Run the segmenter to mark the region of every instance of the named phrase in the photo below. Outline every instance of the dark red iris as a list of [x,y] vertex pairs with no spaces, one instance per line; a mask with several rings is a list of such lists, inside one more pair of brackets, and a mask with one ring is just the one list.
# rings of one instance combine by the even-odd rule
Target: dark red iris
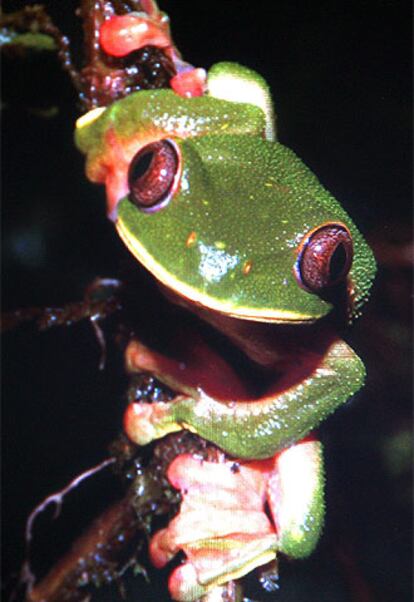
[[131,162],[128,172],[129,196],[130,200],[140,209],[151,212],[159,209],[169,202],[174,186],[179,167],[179,158],[177,149],[174,143],[166,139],[149,144],[139,150]]
[[301,247],[296,266],[296,274],[300,283],[311,292],[316,293],[339,283],[345,279],[351,267],[353,256],[353,245],[351,236],[347,228],[343,224],[332,223],[321,226],[310,233]]

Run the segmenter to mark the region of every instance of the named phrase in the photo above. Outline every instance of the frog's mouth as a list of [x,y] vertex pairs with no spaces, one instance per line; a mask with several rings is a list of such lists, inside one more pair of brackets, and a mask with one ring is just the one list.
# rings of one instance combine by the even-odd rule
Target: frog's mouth
[[[329,320],[314,324],[286,325],[252,322],[218,314],[191,305],[188,309],[198,317],[181,321],[179,309],[169,323],[167,335],[157,336],[156,351],[144,344],[139,345],[140,355],[136,357],[140,369],[152,373],[175,391],[194,395],[201,389],[209,396],[227,402],[235,398],[254,401],[271,390],[276,394],[299,384],[315,373],[325,360],[333,344],[342,342]],[[172,300],[171,293],[167,292],[167,299]],[[354,355],[350,348],[350,355]]]
[[301,326],[255,325],[249,338],[243,322],[235,320],[231,325],[225,324],[225,337],[211,332],[202,326],[181,328],[176,337],[169,340],[169,349],[160,353],[137,341],[131,341],[127,351],[127,366],[131,372],[149,372],[171,388],[175,396],[170,403],[136,404],[127,411],[125,426],[130,437],[139,444],[148,443],[147,432],[141,432],[145,424],[157,439],[168,433],[185,428],[218,445],[230,454],[238,457],[257,458],[266,457],[302,438],[322,420],[355,393],[362,385],[365,373],[362,362],[349,346],[339,338],[328,324],[315,326]]

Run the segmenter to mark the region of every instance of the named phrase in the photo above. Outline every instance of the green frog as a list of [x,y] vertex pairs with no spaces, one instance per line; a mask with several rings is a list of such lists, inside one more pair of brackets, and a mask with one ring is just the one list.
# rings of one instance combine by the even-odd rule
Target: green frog
[[[172,432],[187,428],[241,461],[261,461],[296,448],[320,422],[359,390],[365,378],[364,364],[350,347],[338,336],[332,315],[354,321],[366,300],[375,274],[375,262],[371,251],[347,213],[294,153],[277,141],[273,105],[267,84],[255,71],[228,62],[214,65],[208,73],[204,94],[196,96],[180,95],[170,89],[138,91],[105,108],[95,109],[77,121],[76,144],[86,154],[88,179],[106,185],[109,217],[114,221],[118,234],[134,257],[156,279],[165,295],[219,332],[257,371],[254,383],[196,333],[186,336],[177,354],[163,354],[134,339],[127,348],[126,361],[130,372],[149,371],[177,393],[171,402],[129,404],[125,417],[125,432],[136,444],[145,445]],[[323,473],[320,443],[313,439],[309,454],[292,454],[294,466],[280,472],[282,494],[278,501],[289,500],[288,519],[279,521],[277,541],[268,546],[295,557],[307,556],[317,543],[323,521]],[[229,568],[228,575],[243,574],[243,568],[259,564],[241,553],[236,567]]]

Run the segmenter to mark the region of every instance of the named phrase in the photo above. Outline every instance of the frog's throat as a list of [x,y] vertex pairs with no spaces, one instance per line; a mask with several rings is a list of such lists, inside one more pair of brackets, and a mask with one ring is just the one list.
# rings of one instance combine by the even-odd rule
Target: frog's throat
[[193,304],[236,318],[250,321],[280,323],[313,323],[317,317],[286,310],[250,307],[246,306],[238,307],[231,302],[227,302],[214,298],[179,280],[172,274],[158,263],[138,240],[130,232],[126,224],[119,217],[115,225],[120,237],[133,256],[160,282],[183,298],[188,300]]

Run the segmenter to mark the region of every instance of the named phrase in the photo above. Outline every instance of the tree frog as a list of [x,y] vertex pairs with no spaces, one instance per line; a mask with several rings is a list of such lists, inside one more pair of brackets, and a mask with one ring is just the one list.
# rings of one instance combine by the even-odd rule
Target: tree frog
[[[91,181],[106,184],[109,216],[130,252],[156,279],[167,296],[213,326],[258,369],[254,386],[216,350],[212,350],[196,333],[186,337],[174,356],[161,354],[135,340],[130,343],[126,354],[129,371],[149,370],[178,394],[171,402],[130,404],[125,415],[126,434],[140,446],[174,431],[187,428],[223,449],[227,454],[246,461],[265,460],[295,446],[329,414],[361,388],[365,374],[363,364],[351,348],[336,335],[330,315],[343,306],[348,322],[358,316],[374,279],[375,265],[372,253],[348,215],[293,152],[277,141],[272,101],[267,84],[255,71],[228,62],[214,65],[208,73],[205,94],[193,97],[181,96],[171,89],[138,91],[105,108],[95,109],[77,120],[76,144],[87,156],[86,172]],[[279,472],[280,498],[290,499],[289,519],[279,526],[277,549],[297,557],[309,554],[318,539],[323,516],[321,454],[312,447],[312,457],[295,456],[294,469]],[[301,494],[301,465],[314,474],[314,481],[304,480]],[[291,499],[305,496],[295,516]],[[240,565],[233,573],[242,573]]]

